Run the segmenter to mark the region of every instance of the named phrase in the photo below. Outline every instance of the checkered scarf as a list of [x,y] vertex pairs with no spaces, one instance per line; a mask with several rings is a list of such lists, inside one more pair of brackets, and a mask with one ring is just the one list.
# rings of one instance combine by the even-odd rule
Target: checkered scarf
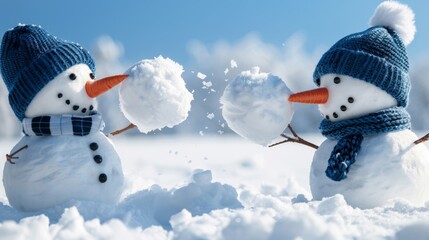
[[24,134],[28,136],[55,136],[64,135],[85,136],[89,134],[101,131],[104,129],[105,124],[100,114],[94,113],[96,114],[88,116],[66,115],[54,115],[42,116],[31,118],[24,118],[22,122],[23,130]]

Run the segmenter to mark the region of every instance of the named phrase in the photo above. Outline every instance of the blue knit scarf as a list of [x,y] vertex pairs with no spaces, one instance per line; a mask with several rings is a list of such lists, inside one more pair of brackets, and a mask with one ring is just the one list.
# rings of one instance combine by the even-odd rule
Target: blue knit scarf
[[340,181],[346,178],[349,171],[350,167],[355,161],[364,137],[368,135],[390,132],[399,130],[410,129],[411,127],[410,116],[406,110],[402,107],[393,107],[366,115],[361,117],[333,122],[325,119],[321,122],[320,129],[322,134],[329,139],[338,140],[338,141],[332,152],[328,161],[328,166],[325,172],[328,177],[335,181]]

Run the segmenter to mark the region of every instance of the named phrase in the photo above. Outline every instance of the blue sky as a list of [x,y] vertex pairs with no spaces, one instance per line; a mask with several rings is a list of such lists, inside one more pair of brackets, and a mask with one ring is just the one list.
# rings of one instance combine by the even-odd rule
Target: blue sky
[[[51,33],[61,38],[77,42],[89,50],[99,36],[107,35],[122,43],[125,49],[124,58],[131,62],[153,57],[161,54],[185,63],[189,60],[188,45],[193,40],[198,40],[210,46],[218,41],[236,42],[249,33],[257,33],[264,42],[279,46],[293,34],[300,33],[306,37],[305,47],[309,52],[318,47],[328,47],[341,38],[351,33],[364,30],[368,27],[367,23],[379,1],[369,0],[350,1],[340,0],[318,1],[274,1],[270,0],[262,1],[251,0],[245,1],[220,0],[212,1],[195,0],[171,1],[164,0],[140,1],[114,1],[88,0],[61,1],[55,0],[37,1],[9,0],[0,4],[0,32],[4,32],[19,23],[24,23],[41,25]],[[414,11],[416,15],[417,34],[415,40],[408,48],[410,59],[429,56],[429,2],[419,0],[401,1],[409,5]]]

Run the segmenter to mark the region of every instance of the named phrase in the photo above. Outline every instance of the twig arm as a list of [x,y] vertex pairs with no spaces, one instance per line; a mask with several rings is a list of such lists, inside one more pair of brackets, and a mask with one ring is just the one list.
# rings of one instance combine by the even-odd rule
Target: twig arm
[[292,133],[293,137],[291,137],[285,134],[281,134],[282,138],[283,137],[287,139],[270,145],[269,146],[269,147],[273,147],[284,143],[291,142],[299,143],[313,148],[318,150],[318,146],[310,142],[305,140],[298,136],[298,135],[294,130],[290,124],[288,126],[289,131]]
[[132,124],[130,124],[126,127],[112,132],[108,135],[110,136],[114,136],[122,133],[135,127],[137,126],[135,125],[131,123]]
[[417,140],[414,142],[416,145],[426,141],[429,140],[429,133],[427,134],[421,138]]
[[14,156],[21,151],[29,147],[27,146],[29,145],[24,145],[24,146],[14,152],[10,154],[6,154],[6,159],[9,163],[14,164],[16,163],[11,160],[15,159],[19,159],[19,157]]
[[294,140],[295,139],[291,138],[284,134],[281,134],[282,138],[283,137],[287,139],[273,144],[269,145],[269,147],[273,147],[281,144],[289,142],[293,142]]
[[[292,133],[295,138],[300,138],[291,126],[289,123],[288,128],[291,133]],[[284,135],[283,133],[282,135]]]

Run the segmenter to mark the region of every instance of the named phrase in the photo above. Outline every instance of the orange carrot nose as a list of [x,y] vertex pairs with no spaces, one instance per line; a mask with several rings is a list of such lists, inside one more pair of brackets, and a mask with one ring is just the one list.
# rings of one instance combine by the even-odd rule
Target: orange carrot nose
[[291,102],[295,102],[313,104],[323,104],[327,102],[328,100],[329,95],[328,90],[327,88],[319,88],[317,89],[311,90],[297,93],[290,95],[288,99],[290,103]]
[[128,77],[128,75],[117,75],[108,77],[95,81],[87,81],[85,87],[86,92],[89,97],[94,98],[106,92],[114,87],[120,83]]

